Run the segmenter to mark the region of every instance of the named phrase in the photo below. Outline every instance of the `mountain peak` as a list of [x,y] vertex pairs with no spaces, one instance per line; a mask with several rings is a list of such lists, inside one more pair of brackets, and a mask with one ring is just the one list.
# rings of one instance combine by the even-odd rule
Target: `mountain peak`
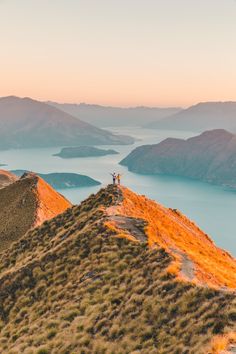
[[[25,173],[19,180],[16,176],[12,178],[11,183],[0,190],[0,231],[1,249],[9,247],[12,242],[17,240],[21,237],[29,230],[42,224],[46,220],[50,219],[63,212],[68,208],[71,207],[71,203],[51,187],[41,178],[34,173]],[[0,174],[0,178],[6,175],[15,176],[5,171]]]
[[17,148],[47,147],[54,146],[73,146],[84,145],[131,144],[135,141],[132,137],[115,135],[105,130],[96,127],[85,122],[74,116],[48,104],[27,97],[22,98],[10,96],[8,97],[0,98],[0,149]]
[[0,169],[0,189],[5,187],[10,184],[14,182],[19,178],[9,171],[3,170]]
[[34,172],[26,172],[21,176],[20,181],[24,182],[28,181],[32,192],[35,193],[37,206],[33,228],[40,225],[46,220],[48,220],[60,213],[64,211],[68,208],[71,207],[71,203],[64,197],[57,192],[46,182]]

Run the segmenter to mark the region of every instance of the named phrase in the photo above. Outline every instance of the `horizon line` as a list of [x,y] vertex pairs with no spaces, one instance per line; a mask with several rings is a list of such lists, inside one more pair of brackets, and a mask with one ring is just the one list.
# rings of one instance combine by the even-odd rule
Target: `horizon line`
[[52,103],[63,105],[67,104],[70,105],[80,105],[95,106],[107,108],[133,109],[141,108],[156,109],[169,109],[167,108],[174,109],[186,109],[199,104],[214,103],[236,103],[236,101],[232,100],[227,100],[219,101],[221,100],[212,101],[214,100],[204,101],[198,101],[192,104],[188,105],[179,105],[181,106],[169,104],[171,105],[147,105],[143,104],[131,105],[119,105],[115,104],[113,105],[109,104],[95,103],[80,101],[65,101],[49,99],[46,100],[29,96],[5,95],[7,96],[0,96],[0,99],[9,98],[29,99],[43,103],[49,104]]

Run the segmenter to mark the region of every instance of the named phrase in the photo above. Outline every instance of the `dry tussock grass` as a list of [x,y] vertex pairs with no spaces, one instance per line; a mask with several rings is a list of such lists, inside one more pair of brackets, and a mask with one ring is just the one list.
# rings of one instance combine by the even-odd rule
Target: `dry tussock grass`
[[[211,286],[222,287],[227,287],[236,290],[236,260],[226,252],[216,247],[210,238],[203,232],[192,222],[180,213],[174,210],[166,208],[148,199],[144,196],[140,196],[125,188],[121,187],[123,198],[123,202],[112,211],[114,212],[123,215],[141,218],[147,221],[148,225],[146,229],[150,246],[157,244],[165,248],[170,252],[175,248],[187,254],[189,258],[195,265],[195,281],[199,283],[205,283]],[[180,268],[178,260],[174,270]]]
[[206,353],[206,349],[213,336],[226,334],[235,327],[235,298],[234,294],[208,288],[199,287],[193,284],[179,281],[167,271],[173,259],[162,247],[150,249],[147,243],[131,242],[125,238],[118,238],[115,230],[110,230],[104,223],[108,220],[104,209],[120,201],[119,191],[110,187],[87,199],[79,206],[74,207],[50,221],[44,223],[41,227],[31,231],[2,255],[0,261],[0,352],[5,353],[51,354],[92,353],[137,353],[148,354],[152,353],[197,354]]

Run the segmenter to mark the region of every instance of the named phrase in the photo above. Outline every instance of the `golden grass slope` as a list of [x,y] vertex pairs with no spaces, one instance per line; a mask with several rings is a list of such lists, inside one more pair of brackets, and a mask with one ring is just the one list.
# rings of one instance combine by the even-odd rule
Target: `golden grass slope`
[[236,289],[236,260],[227,252],[217,247],[209,237],[195,224],[177,210],[168,209],[157,203],[143,196],[138,195],[126,188],[120,186],[121,196],[120,201],[117,206],[108,209],[108,215],[114,215],[127,216],[136,218],[140,218],[146,221],[146,232],[148,236],[148,242],[150,247],[157,245],[166,249],[167,252],[172,254],[177,261],[173,264],[170,269],[180,276],[187,278],[197,283],[223,288]]
[[17,240],[25,234],[29,230],[39,225],[44,221],[49,219],[56,215],[65,211],[65,210],[72,205],[63,197],[55,191],[45,182],[40,178],[34,174],[28,174],[0,190],[0,250],[7,248],[13,242]]
[[[79,206],[72,207],[41,226],[30,231],[0,255],[0,352],[10,354],[22,353],[31,354],[101,353],[182,354],[200,354],[213,353],[212,340],[235,332],[236,312],[236,298],[234,292],[198,285],[178,278],[167,270],[174,261],[174,255],[156,242],[150,247],[149,235],[145,232],[147,225],[142,219],[130,216],[124,216],[116,218],[108,213],[125,203],[124,190],[109,186],[86,200]],[[125,235],[130,235],[134,241],[128,240]],[[112,229],[106,225],[115,224]]]
[[12,173],[8,171],[0,169],[0,189],[5,187],[10,184],[14,182],[18,179],[17,176],[16,176]]

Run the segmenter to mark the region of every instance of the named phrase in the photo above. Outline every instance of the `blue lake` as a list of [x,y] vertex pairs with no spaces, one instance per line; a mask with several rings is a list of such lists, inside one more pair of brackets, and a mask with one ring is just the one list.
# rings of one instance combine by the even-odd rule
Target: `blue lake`
[[[27,169],[32,171],[44,173],[55,172],[73,172],[87,175],[101,181],[103,186],[111,182],[111,178],[110,173],[114,171],[122,174],[122,183],[136,192],[140,194],[144,194],[168,207],[175,208],[180,210],[199,225],[202,229],[210,235],[217,245],[236,255],[236,219],[235,215],[236,207],[236,193],[218,186],[178,177],[162,176],[147,176],[135,174],[128,171],[127,168],[119,165],[118,162],[137,146],[145,144],[150,144],[159,142],[167,137],[176,137],[183,138],[196,135],[190,132],[168,131],[156,131],[138,128],[126,128],[120,127],[116,129],[110,127],[108,129],[118,133],[131,135],[139,139],[134,145],[128,146],[104,146],[104,148],[112,148],[118,151],[120,155],[112,155],[103,157],[70,159],[66,160],[51,155],[60,151],[60,148],[53,148],[21,150],[0,151],[0,163],[7,163],[6,169]],[[96,187],[68,189],[59,191],[74,203],[78,203],[101,188],[101,186]]]

